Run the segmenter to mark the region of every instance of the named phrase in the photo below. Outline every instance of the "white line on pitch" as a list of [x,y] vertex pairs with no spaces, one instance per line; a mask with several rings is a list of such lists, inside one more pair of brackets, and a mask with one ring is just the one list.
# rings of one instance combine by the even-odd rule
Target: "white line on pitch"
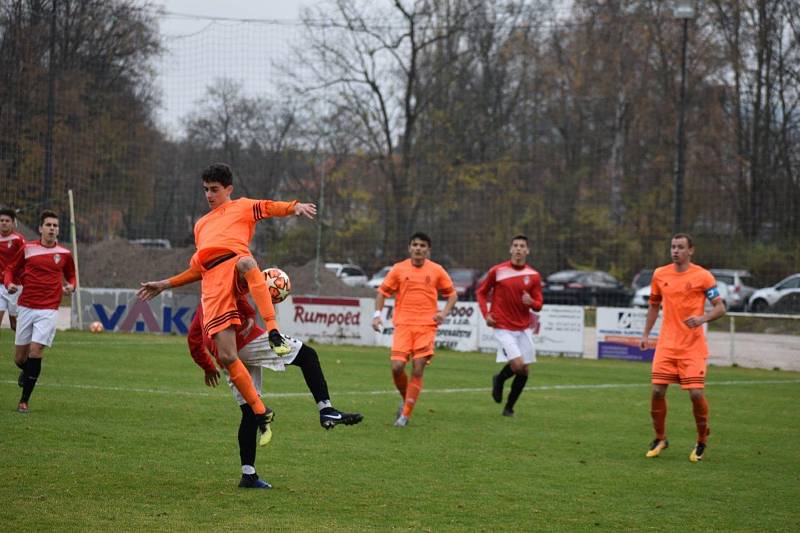
[[[218,395],[214,392],[198,391],[188,391],[163,389],[105,386],[81,384],[43,383],[39,387],[135,393],[212,397]],[[525,389],[530,391],[612,389],[635,388],[649,387],[650,383],[607,383],[605,384],[571,384],[530,386]],[[800,379],[788,379],[786,380],[738,380],[711,382],[705,384],[710,387],[726,386],[781,384],[800,384]],[[487,393],[490,388],[447,388],[445,389],[423,389],[426,394]],[[334,391],[333,396],[386,395],[397,395],[397,390],[352,391]],[[265,397],[280,398],[305,397],[309,395],[308,391],[303,392],[265,393]],[[2,380],[0,383],[17,385],[16,381]]]

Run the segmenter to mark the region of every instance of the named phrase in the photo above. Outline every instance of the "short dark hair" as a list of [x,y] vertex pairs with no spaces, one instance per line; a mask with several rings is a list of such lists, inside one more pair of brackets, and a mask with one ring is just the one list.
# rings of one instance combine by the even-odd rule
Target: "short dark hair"
[[677,233],[672,236],[671,240],[679,239],[683,238],[687,240],[688,247],[692,248],[693,246],[693,241],[692,236],[687,233]]
[[216,182],[225,187],[232,185],[233,181],[233,172],[230,166],[224,163],[214,163],[207,167],[202,174],[202,182],[207,183]]
[[422,232],[417,232],[412,235],[411,236],[409,240],[409,245],[416,239],[423,241],[427,243],[429,247],[432,247],[432,241],[430,237],[426,234]]
[[55,211],[51,210],[45,210],[41,212],[39,220],[39,224],[42,225],[44,222],[46,218],[54,218],[58,219],[59,217],[57,213]]
[[522,234],[518,234],[512,238],[511,241],[512,243],[517,240],[523,240],[528,244],[528,237]]
[[1,209],[0,210],[0,216],[9,216],[12,220],[16,220],[16,213],[14,209],[8,208],[3,208]]

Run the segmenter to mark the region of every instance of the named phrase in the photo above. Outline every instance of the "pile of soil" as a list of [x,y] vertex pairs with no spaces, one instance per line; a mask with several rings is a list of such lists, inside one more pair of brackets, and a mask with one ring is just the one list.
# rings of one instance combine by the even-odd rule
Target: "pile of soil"
[[[87,245],[81,245],[78,250],[81,285],[85,287],[106,288],[138,288],[140,282],[165,279],[186,269],[195,248],[154,249],[132,244],[124,239],[114,239]],[[292,282],[292,293],[299,294],[330,296],[375,297],[375,290],[364,287],[350,287],[342,282],[331,272],[321,267],[319,274],[320,287],[318,292],[315,280],[315,261],[311,260],[303,266],[280,266],[289,276]],[[175,292],[193,292],[200,289],[195,283],[175,290]],[[263,268],[273,265],[259,265]]]

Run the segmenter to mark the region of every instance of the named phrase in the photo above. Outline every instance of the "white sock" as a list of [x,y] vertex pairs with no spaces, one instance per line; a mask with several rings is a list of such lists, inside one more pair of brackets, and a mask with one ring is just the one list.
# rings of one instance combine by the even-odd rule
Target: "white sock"
[[243,474],[252,475],[256,473],[256,472],[255,468],[251,465],[242,465],[242,470]]
[[320,411],[326,408],[331,408],[332,406],[330,400],[326,400],[318,402],[317,401],[318,410]]

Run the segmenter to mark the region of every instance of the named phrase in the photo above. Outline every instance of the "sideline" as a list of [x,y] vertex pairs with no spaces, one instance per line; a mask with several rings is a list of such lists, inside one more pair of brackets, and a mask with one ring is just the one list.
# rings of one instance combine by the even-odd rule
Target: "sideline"
[[[102,391],[130,393],[155,394],[200,397],[213,397],[220,395],[216,392],[196,391],[106,386],[81,384],[41,383],[36,387]],[[533,391],[614,389],[645,388],[651,387],[650,382],[640,383],[572,384],[529,386],[524,390]],[[705,386],[731,386],[754,385],[800,384],[800,379],[786,379],[784,380],[736,380],[709,382]],[[425,389],[425,394],[439,394],[486,393],[490,392],[490,388],[447,388],[445,389]],[[389,390],[355,391],[331,391],[336,396],[364,396],[397,395],[397,390]],[[271,398],[307,398],[310,392],[298,392],[272,393],[264,396]],[[0,380],[0,384],[17,386],[17,381]]]

